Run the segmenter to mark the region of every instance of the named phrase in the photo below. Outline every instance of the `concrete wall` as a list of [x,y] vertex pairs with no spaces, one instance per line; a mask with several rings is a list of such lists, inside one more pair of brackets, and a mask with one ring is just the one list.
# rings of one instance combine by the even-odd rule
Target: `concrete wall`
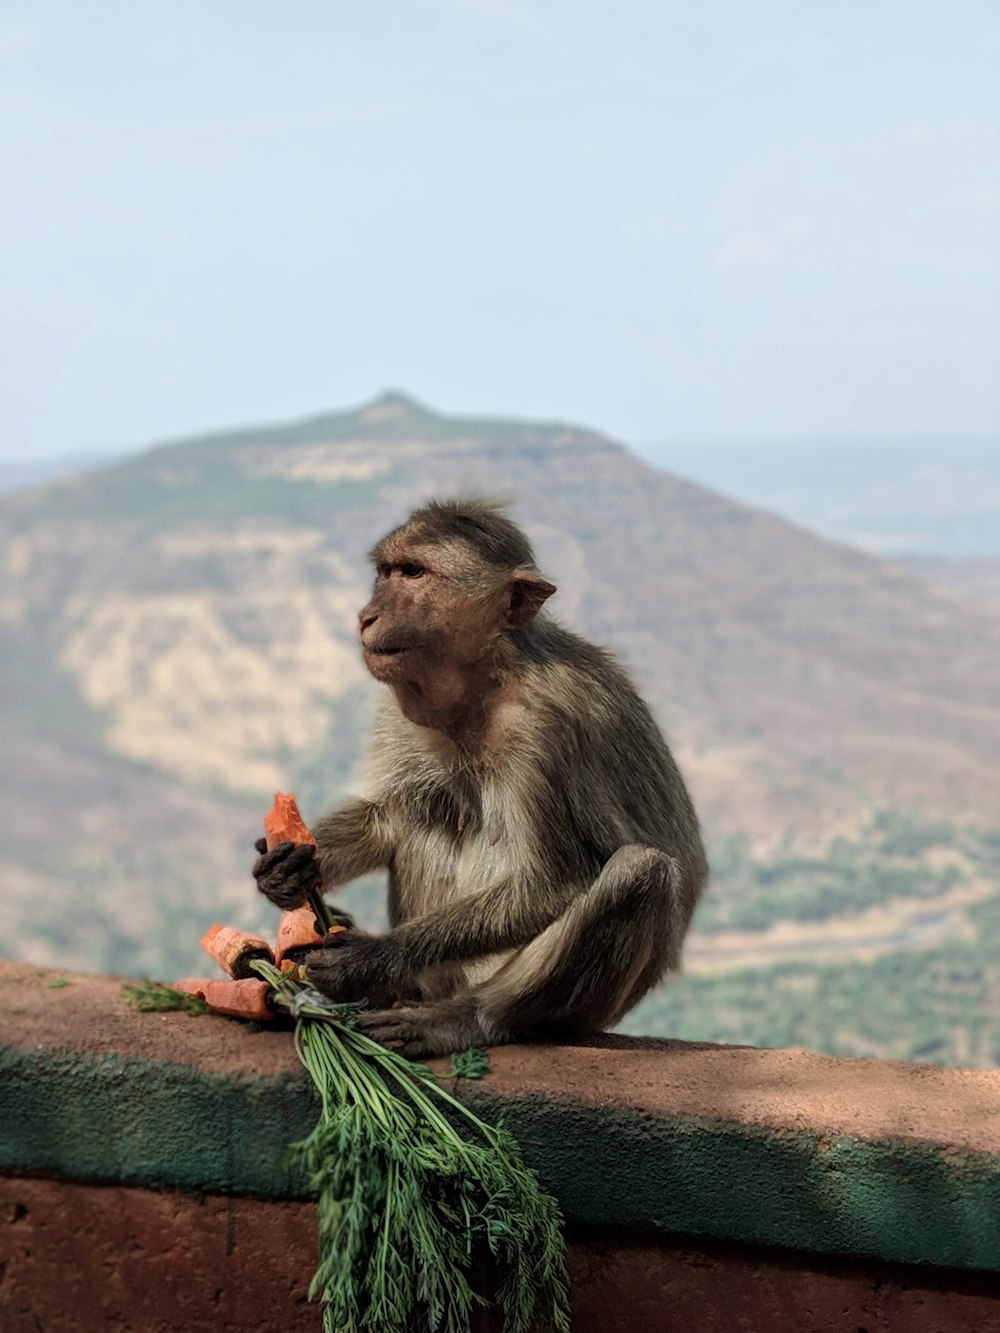
[[[575,1330],[722,1330],[1000,1333],[1000,1074],[874,1061],[842,1061],[799,1051],[766,1051],[609,1037],[577,1047],[512,1047],[493,1051],[493,1071],[482,1084],[462,1084],[462,1095],[489,1119],[502,1115],[567,1216]],[[53,988],[54,974],[6,963],[0,972],[0,1330],[22,1330],[319,1330],[320,1318],[305,1296],[315,1257],[313,1207],[284,1164],[285,1146],[310,1128],[316,1109],[286,1031],[253,1032],[219,1017],[134,1013],[123,1004],[120,980],[80,976]]]

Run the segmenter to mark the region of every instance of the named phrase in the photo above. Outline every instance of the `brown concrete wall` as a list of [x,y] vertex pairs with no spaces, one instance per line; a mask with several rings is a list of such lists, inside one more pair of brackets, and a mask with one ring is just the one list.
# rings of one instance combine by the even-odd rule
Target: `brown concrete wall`
[[[574,1047],[524,1046],[496,1049],[488,1079],[459,1086],[457,1094],[488,1119],[503,1118],[567,1216],[574,1333],[1000,1333],[1000,1071],[971,1071],[893,1062],[836,1060],[802,1051],[765,1051],[604,1036]],[[307,1301],[316,1245],[315,1207],[286,1163],[287,1146],[308,1133],[318,1112],[287,1027],[258,1032],[221,1018],[131,1011],[124,1002],[120,979],[56,975],[22,965],[0,965],[0,1333],[245,1333],[321,1333],[321,1312]],[[489,1315],[473,1333],[496,1333]]]
[[[315,1209],[308,1203],[211,1196],[196,1199],[182,1193],[8,1177],[0,1179],[0,1329],[7,1333],[247,1333],[250,1329],[289,1333],[321,1333],[320,1313],[306,1298],[315,1258]],[[935,1268],[829,1259],[760,1247],[672,1241],[631,1234],[578,1228],[571,1231],[568,1258],[572,1285],[574,1333],[911,1333],[1000,1333],[1000,1283],[994,1275]],[[495,1327],[486,1320],[476,1333]]]

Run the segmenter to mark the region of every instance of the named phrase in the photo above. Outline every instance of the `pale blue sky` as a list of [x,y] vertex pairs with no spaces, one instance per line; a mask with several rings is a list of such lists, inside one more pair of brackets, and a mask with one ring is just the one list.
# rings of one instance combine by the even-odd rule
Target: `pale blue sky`
[[1000,4],[995,0],[229,0],[5,0],[0,16],[0,229],[3,369],[0,456],[21,457],[121,448],[179,434],[354,405],[391,384],[441,409],[571,419],[639,444],[677,438],[1000,431]]

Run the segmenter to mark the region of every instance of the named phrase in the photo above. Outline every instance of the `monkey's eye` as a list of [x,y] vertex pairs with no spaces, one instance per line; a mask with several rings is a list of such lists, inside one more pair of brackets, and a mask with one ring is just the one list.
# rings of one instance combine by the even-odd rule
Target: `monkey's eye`
[[426,573],[425,567],[415,563],[404,563],[397,564],[396,567],[402,576],[409,579],[413,579],[418,578]]

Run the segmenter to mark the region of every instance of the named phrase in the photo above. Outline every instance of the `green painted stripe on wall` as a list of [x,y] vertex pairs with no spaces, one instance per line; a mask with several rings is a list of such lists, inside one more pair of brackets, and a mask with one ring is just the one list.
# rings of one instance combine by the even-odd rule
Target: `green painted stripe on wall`
[[[614,1108],[533,1097],[501,1097],[482,1084],[463,1086],[465,1099],[487,1120],[505,1119],[546,1188],[557,1195],[570,1222],[777,1245],[799,1250],[1000,1271],[1000,1160],[985,1153],[943,1151],[927,1143],[836,1138],[687,1116],[645,1116]],[[0,1169],[66,1179],[270,1197],[305,1197],[304,1182],[291,1174],[284,1160],[288,1144],[308,1133],[319,1110],[305,1074],[245,1078],[206,1074],[183,1064],[48,1050],[0,1048]]]

